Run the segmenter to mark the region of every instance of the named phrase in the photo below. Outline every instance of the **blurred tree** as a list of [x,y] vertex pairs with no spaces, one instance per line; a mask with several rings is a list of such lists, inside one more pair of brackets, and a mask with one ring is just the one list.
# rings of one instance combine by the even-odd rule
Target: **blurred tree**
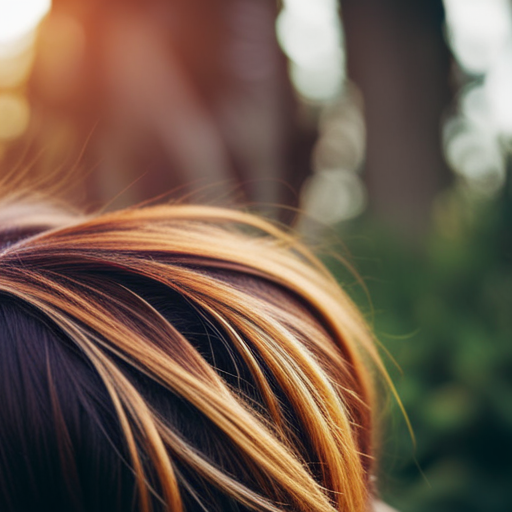
[[512,467],[509,462],[512,455],[512,328],[512,246],[510,242],[510,227],[501,202],[486,201],[459,189],[443,193],[436,206],[434,227],[425,241],[425,250],[421,252],[376,219],[368,216],[343,226],[343,237],[367,286],[364,290],[350,273],[333,258],[326,258],[326,262],[366,314],[379,339],[398,364],[400,371],[389,361],[388,368],[413,426],[416,442],[414,447],[400,409],[391,402],[382,423],[379,486],[386,501],[403,512],[510,512]]
[[367,151],[365,167],[365,178],[369,193],[369,205],[374,214],[381,219],[410,232],[423,234],[429,222],[433,197],[450,181],[450,174],[443,159],[440,140],[440,128],[443,114],[453,95],[449,85],[450,54],[443,36],[444,8],[441,0],[340,0],[346,40],[349,75],[360,88],[364,96],[367,133]]
[[30,139],[33,155],[44,147],[44,156],[38,158],[38,165],[46,170],[62,164],[66,156],[71,163],[86,144],[80,165],[92,173],[87,182],[87,199],[104,201],[113,197],[131,183],[137,181],[117,202],[117,206],[147,199],[169,191],[174,198],[192,194],[195,200],[228,203],[241,200],[275,211],[275,204],[296,205],[300,185],[310,171],[309,155],[315,136],[315,127],[300,125],[297,104],[287,75],[287,62],[278,45],[274,28],[278,7],[274,0],[159,0],[143,1],[55,0],[52,11],[41,30],[39,53],[30,87],[34,112],[32,130],[26,138],[13,145],[4,165],[13,165]]

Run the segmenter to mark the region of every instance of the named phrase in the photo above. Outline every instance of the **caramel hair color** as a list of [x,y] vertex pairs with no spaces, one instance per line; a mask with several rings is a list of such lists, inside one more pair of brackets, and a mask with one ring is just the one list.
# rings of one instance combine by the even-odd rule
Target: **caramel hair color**
[[252,215],[218,208],[189,206],[161,206],[127,210],[90,217],[63,214],[52,208],[22,207],[5,205],[0,211],[0,508],[5,512],[78,511],[90,512],[225,511],[363,512],[368,510],[371,494],[373,391],[369,367],[381,366],[371,336],[359,312],[320,263],[295,237]]

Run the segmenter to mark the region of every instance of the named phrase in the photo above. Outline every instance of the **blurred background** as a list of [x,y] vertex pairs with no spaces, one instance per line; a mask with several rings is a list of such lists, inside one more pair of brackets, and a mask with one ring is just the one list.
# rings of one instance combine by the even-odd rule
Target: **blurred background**
[[[0,169],[3,173],[28,171],[36,184],[61,169],[72,177],[61,191],[66,199],[89,210],[127,206],[155,198],[242,206],[293,226],[322,250],[326,262],[367,316],[386,351],[389,369],[411,420],[417,442],[413,443],[397,406],[391,400],[383,413],[382,462],[378,481],[384,500],[404,512],[509,512],[512,508],[512,86],[512,0],[61,0],[0,0]],[[346,261],[357,270],[360,280],[347,268]]]

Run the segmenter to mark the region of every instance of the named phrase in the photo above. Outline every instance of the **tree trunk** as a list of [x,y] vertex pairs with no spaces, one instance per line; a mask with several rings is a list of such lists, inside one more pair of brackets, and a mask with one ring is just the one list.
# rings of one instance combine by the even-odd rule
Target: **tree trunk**
[[349,76],[356,82],[364,95],[367,132],[367,154],[364,173],[369,195],[370,210],[378,219],[408,232],[421,235],[428,226],[433,199],[439,190],[449,183],[450,174],[442,155],[440,131],[443,115],[452,97],[449,81],[451,56],[443,37],[444,9],[441,0],[340,0],[346,37]]

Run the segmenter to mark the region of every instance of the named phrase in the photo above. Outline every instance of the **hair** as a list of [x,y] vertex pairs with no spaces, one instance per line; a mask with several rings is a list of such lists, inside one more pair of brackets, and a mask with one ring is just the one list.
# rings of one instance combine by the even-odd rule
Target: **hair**
[[85,512],[229,511],[366,512],[372,499],[374,376],[381,365],[371,334],[356,307],[322,265],[294,236],[253,215],[219,208],[180,205],[137,208],[92,216],[63,213],[53,208],[5,204],[0,210],[0,509],[5,512],[78,511]]

